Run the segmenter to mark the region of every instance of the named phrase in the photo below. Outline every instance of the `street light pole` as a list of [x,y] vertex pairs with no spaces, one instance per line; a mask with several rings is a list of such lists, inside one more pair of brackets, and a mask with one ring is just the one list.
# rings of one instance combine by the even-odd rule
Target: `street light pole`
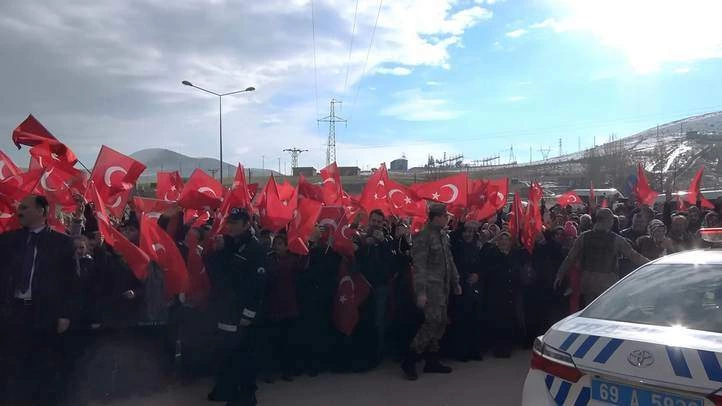
[[246,92],[251,92],[257,90],[253,87],[247,87],[247,89],[224,93],[218,93],[195,85],[188,81],[184,80],[182,83],[183,85],[193,87],[197,89],[215,96],[218,97],[219,103],[219,174],[221,185],[223,181],[223,149],[222,126],[222,97]]

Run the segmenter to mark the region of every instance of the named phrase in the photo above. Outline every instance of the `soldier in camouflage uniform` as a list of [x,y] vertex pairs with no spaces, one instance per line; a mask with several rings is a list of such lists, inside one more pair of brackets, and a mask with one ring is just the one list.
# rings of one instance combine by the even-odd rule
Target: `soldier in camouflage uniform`
[[417,380],[416,363],[424,353],[426,360],[424,373],[450,373],[452,369],[439,363],[439,341],[444,335],[447,323],[447,308],[449,295],[452,289],[456,295],[460,295],[462,291],[459,283],[459,276],[452,256],[449,237],[445,230],[449,220],[445,204],[434,204],[429,211],[429,222],[413,241],[412,253],[415,270],[414,277],[414,287],[417,298],[417,306],[424,311],[425,320],[412,342],[408,353],[402,365],[402,369],[409,380]]

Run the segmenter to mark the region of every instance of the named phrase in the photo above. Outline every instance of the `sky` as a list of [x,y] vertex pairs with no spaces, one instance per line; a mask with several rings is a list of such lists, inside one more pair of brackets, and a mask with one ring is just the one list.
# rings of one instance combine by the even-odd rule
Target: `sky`
[[7,136],[0,138],[0,147],[25,166],[27,151],[17,151],[9,139],[12,131],[30,112],[91,166],[102,143],[127,154],[146,148],[160,147],[197,157],[218,157],[218,98],[181,84],[183,80],[220,93],[254,86],[257,91],[223,97],[224,161],[276,169],[280,157],[284,173],[291,170],[286,148],[309,149],[300,156],[300,166],[324,167],[329,124],[316,121],[328,115],[330,99],[342,100],[335,113],[348,121],[337,125],[336,135],[338,164],[370,168],[405,155],[413,166],[425,164],[428,156],[463,154],[466,162],[496,156],[505,164],[511,157],[510,148],[519,162],[559,155],[559,139],[565,154],[607,140],[611,134],[621,137],[679,118],[722,109],[722,26],[718,23],[722,2],[715,0],[604,0],[357,0],[177,0],[69,1],[5,0],[0,7],[0,126]]

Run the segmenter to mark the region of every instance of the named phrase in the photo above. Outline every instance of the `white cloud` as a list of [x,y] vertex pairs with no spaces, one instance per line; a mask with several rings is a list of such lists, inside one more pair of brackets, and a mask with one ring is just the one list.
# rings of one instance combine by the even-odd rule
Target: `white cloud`
[[530,27],[540,29],[551,29],[558,33],[567,32],[584,32],[589,33],[605,46],[617,49],[624,54],[635,71],[642,74],[658,71],[663,64],[678,62],[689,63],[699,60],[722,58],[722,28],[717,17],[722,14],[722,2],[711,0],[691,0],[683,2],[668,2],[652,0],[639,0],[635,1],[619,0],[598,1],[594,0],[555,0],[564,17],[547,19]]
[[504,46],[499,41],[495,41],[492,45],[492,48],[496,51],[502,51],[504,50]]
[[441,82],[435,81],[427,81],[426,84],[428,86],[441,86],[442,84]]
[[680,67],[675,69],[674,68],[674,72],[678,74],[686,74],[690,72],[692,68],[688,67]]
[[512,103],[524,101],[528,99],[528,97],[524,96],[517,95],[515,96],[511,96],[506,98],[505,100],[508,102]]
[[410,75],[413,71],[410,69],[403,67],[396,67],[392,68],[378,68],[376,69],[376,73],[383,74],[388,74],[398,76],[405,76]]
[[[355,40],[346,87],[346,72],[355,3],[332,0],[314,0],[316,20],[316,56],[318,80],[318,108],[315,100],[310,1],[306,0],[274,0],[238,2],[200,0],[108,2],[26,0],[4,4],[0,19],[0,55],[4,56],[0,69],[0,82],[5,97],[0,98],[0,128],[11,129],[31,110],[54,132],[78,152],[83,160],[91,163],[98,148],[97,134],[103,134],[103,142],[126,153],[149,147],[166,146],[191,155],[215,156],[217,152],[217,102],[211,96],[179,84],[184,78],[211,90],[230,91],[252,85],[258,92],[223,98],[224,147],[227,161],[246,160],[255,167],[257,155],[274,156],[291,144],[308,143],[309,157],[323,155],[324,130],[317,129],[314,117],[327,111],[327,102],[333,95],[347,100],[346,109],[364,72],[368,46],[378,11],[378,0],[359,0]],[[384,2],[365,74],[412,74],[416,67],[451,69],[451,49],[460,46],[466,30],[492,18],[489,8],[453,0],[399,0]],[[414,106],[407,105],[410,119],[446,119],[454,115],[442,97],[424,97]],[[0,140],[0,148],[11,150],[8,139]],[[44,92],[27,91],[29,82]],[[363,103],[364,86],[358,103]],[[379,96],[389,98],[378,88]],[[430,113],[424,118],[418,112]]]
[[527,34],[528,31],[524,29],[517,29],[506,33],[506,36],[512,38],[518,38],[526,34]]
[[455,110],[449,105],[449,101],[445,99],[424,92],[419,89],[410,89],[395,94],[394,97],[398,101],[394,104],[382,110],[380,114],[406,121],[436,121],[451,120],[460,116],[462,112]]

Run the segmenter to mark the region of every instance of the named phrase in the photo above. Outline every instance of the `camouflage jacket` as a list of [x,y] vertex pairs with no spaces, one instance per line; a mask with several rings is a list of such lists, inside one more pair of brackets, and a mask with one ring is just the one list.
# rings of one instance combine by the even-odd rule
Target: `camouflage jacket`
[[449,236],[438,227],[429,224],[413,239],[412,254],[414,266],[414,288],[417,295],[424,294],[428,296],[435,295],[441,295],[447,298],[452,289],[459,283],[459,277],[452,255]]

